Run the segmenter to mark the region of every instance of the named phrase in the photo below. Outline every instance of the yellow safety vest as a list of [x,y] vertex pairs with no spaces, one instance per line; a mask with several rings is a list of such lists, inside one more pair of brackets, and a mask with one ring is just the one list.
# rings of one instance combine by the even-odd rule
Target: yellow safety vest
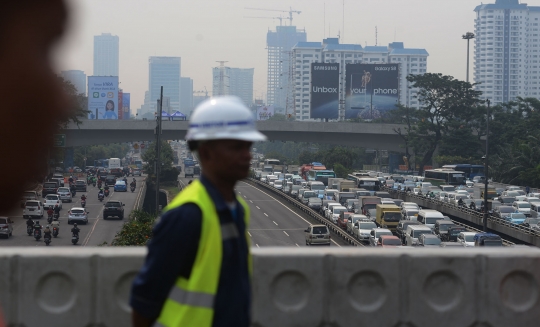
[[[214,311],[214,302],[218,287],[222,258],[222,242],[227,239],[240,237],[238,229],[234,223],[221,224],[214,204],[203,184],[199,180],[195,180],[186,188],[166,207],[165,211],[173,209],[187,203],[194,203],[202,210],[202,223],[201,234],[197,253],[189,279],[180,276],[176,281],[170,293],[154,326],[159,327],[182,327],[186,326],[203,327],[210,327],[213,321]],[[244,208],[244,217],[246,228],[246,239],[248,251],[248,267],[251,276],[251,259],[249,241],[247,233],[247,227],[249,223],[249,206],[238,196],[237,198]]]

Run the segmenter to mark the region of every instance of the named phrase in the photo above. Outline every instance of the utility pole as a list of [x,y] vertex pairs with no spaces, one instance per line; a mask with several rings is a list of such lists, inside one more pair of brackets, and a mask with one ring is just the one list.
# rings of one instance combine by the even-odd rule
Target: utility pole
[[462,36],[462,38],[467,40],[467,66],[466,77],[466,81],[469,82],[469,66],[470,40],[475,38],[475,34],[471,32],[467,32],[466,34]]
[[485,178],[484,199],[484,208],[483,231],[487,233],[488,210],[488,150],[489,142],[488,144],[489,138],[489,120],[490,100],[488,99],[486,100],[487,104],[486,129],[486,147],[484,159]]
[[163,91],[163,86],[161,86],[160,98],[158,108],[157,120],[156,131],[156,158],[155,162],[156,184],[156,191],[155,195],[156,199],[156,213],[159,214],[160,210],[159,202],[160,184],[160,180],[159,182],[160,177],[161,163],[161,150],[162,116]]

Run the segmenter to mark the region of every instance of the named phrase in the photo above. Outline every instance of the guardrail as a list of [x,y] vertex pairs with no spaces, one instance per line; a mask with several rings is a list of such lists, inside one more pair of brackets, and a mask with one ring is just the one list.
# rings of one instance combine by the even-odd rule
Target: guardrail
[[345,240],[349,244],[355,246],[364,246],[364,244],[353,238],[348,233],[338,226],[334,224],[328,220],[322,217],[319,213],[305,205],[296,200],[282,191],[275,188],[269,185],[254,179],[250,178],[246,182],[260,186],[284,199],[297,208],[304,212],[304,213],[317,220],[322,224],[326,225],[330,230]]
[[[253,248],[252,309],[252,326],[263,327],[331,326],[339,327],[352,326],[487,326],[496,327],[519,326],[537,326],[540,319],[540,268],[540,250],[534,248],[514,249],[489,248],[421,249],[416,250],[369,248],[359,251],[353,248],[322,248],[314,249],[293,247],[284,252],[282,248]],[[144,262],[146,251],[145,247],[108,247],[78,248],[75,252],[71,247],[49,248],[0,248],[0,302],[7,326],[46,327],[81,327],[85,326],[118,327],[131,326],[130,317],[129,295],[132,282]]]
[[[382,189],[405,201],[410,201],[418,203],[422,207],[434,209],[452,216],[458,217],[479,226],[483,226],[483,213],[465,207],[461,207],[450,203],[402,191],[386,188]],[[511,223],[489,214],[488,219],[488,228],[497,232],[503,236],[511,237],[526,243],[540,247],[540,232],[535,230]],[[508,241],[508,243],[513,243]]]

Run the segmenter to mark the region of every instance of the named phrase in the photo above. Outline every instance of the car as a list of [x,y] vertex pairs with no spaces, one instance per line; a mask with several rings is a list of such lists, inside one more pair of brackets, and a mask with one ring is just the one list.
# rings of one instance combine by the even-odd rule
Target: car
[[419,224],[421,225],[408,225],[406,231],[406,242],[405,242],[407,246],[414,246],[418,245],[418,238],[423,234],[432,234],[432,232],[431,228],[425,225]]
[[308,190],[304,188],[300,188],[298,191],[297,196],[298,197],[296,197],[299,202],[302,202],[303,193],[307,191],[308,191]]
[[103,219],[105,220],[109,218],[114,216],[120,218],[118,219],[123,219],[124,217],[124,209],[125,203],[124,205],[121,201],[111,200],[106,203],[105,204],[103,210]]
[[512,213],[516,211],[515,210],[512,206],[498,206],[493,209],[493,215],[498,218],[503,219]]
[[440,247],[448,247],[463,248],[464,246],[463,244],[456,242],[441,242]]
[[396,234],[403,244],[407,243],[406,242],[406,234],[407,226],[412,225],[420,225],[421,223],[414,220],[400,220],[396,228]]
[[347,225],[348,221],[354,214],[354,213],[346,211],[342,211],[344,212],[341,212],[337,221],[337,225],[342,228],[342,229],[347,230]]
[[502,238],[498,235],[490,233],[478,233],[474,235],[475,246],[503,246]]
[[449,228],[452,227],[456,226],[453,221],[439,220],[435,221],[434,230],[435,235],[441,238],[441,239],[445,236],[446,239],[446,236],[443,234],[446,234],[447,233]]
[[24,208],[24,205],[27,200],[38,200],[39,195],[38,194],[36,191],[25,191],[21,200],[21,208]]
[[418,241],[418,246],[429,247],[440,247],[441,241],[442,240],[435,235],[429,234],[423,234],[419,236]]
[[105,185],[107,185],[111,186],[116,184],[116,177],[113,175],[107,175],[104,182],[105,182]]
[[85,208],[79,207],[72,207],[68,212],[68,224],[71,224],[75,222],[79,223],[83,223],[87,224],[88,222],[88,213]]
[[484,184],[486,180],[485,176],[476,176],[474,177],[473,178],[473,183],[478,184],[478,183],[482,183]]
[[360,219],[354,224],[353,235],[354,238],[361,242],[369,242],[370,240],[370,234],[372,230],[377,228],[376,224],[370,220],[368,219]]
[[329,202],[326,207],[324,216],[325,216],[326,219],[331,220],[332,220],[332,213],[333,207],[337,206],[341,206],[339,203],[334,201],[335,202]]
[[318,198],[318,194],[316,192],[308,190],[306,190],[306,191],[302,193],[301,202],[305,205],[307,205],[308,204],[308,200],[313,197]]
[[377,246],[380,236],[385,235],[393,235],[391,231],[389,229],[383,228],[374,228],[370,231],[369,238],[369,242],[370,246]]
[[316,197],[310,197],[308,200],[308,204],[307,202],[308,207],[314,210],[319,211],[321,207],[322,203],[322,201],[320,198]]
[[468,179],[465,183],[466,187],[471,188],[475,187],[474,186],[474,182],[469,180]]
[[528,218],[522,223],[523,227],[526,227],[537,230],[540,230],[540,218]]
[[514,202],[516,201],[516,197],[514,195],[513,197],[507,196],[499,196],[497,199],[501,204],[506,205],[510,205]]
[[2,216],[4,217],[0,217],[0,235],[1,235],[5,236],[5,238],[10,238],[8,237],[12,236],[13,228],[13,221],[8,217]]
[[114,186],[114,191],[117,192],[127,192],[127,187],[126,182],[122,181],[124,180],[120,180],[116,182]]
[[457,236],[462,232],[466,232],[468,231],[465,227],[456,225],[448,228],[447,232],[442,234],[441,235],[440,237],[443,242],[447,241],[450,242],[456,242],[457,240]]
[[85,192],[87,191],[87,186],[86,181],[82,180],[77,180],[73,183],[75,184],[76,191],[80,191]]
[[354,212],[355,206],[356,208],[355,204],[358,205],[358,199],[348,199],[346,205],[348,211],[350,212]]
[[23,218],[34,218],[32,217],[42,218],[44,214],[44,210],[43,206],[40,201],[36,200],[30,200],[26,201],[25,206],[23,213]]
[[132,170],[132,176],[142,176],[142,172],[141,169],[136,168]]
[[331,240],[330,231],[326,225],[310,225],[305,231],[305,239],[306,245],[310,246],[315,245],[326,245],[330,246]]
[[476,232],[460,232],[457,237],[457,243],[461,243],[463,247],[474,247],[474,237],[476,234]]
[[397,237],[393,235],[381,235],[378,240],[377,246],[380,247],[384,248],[388,247],[392,248],[403,245],[401,243],[401,242],[398,237]]
[[59,195],[55,194],[50,194],[45,197],[43,205],[46,208],[52,207],[54,208],[57,204],[61,210],[62,208],[62,201]]
[[524,222],[527,217],[526,215],[520,212],[516,213],[515,211],[514,213],[510,213],[507,217],[504,218],[506,222],[508,222],[512,224],[520,225],[524,223]]
[[337,206],[333,206],[332,209],[330,216],[329,216],[331,221],[335,224],[337,224],[337,222],[342,212],[346,212],[347,210],[344,206],[338,205]]
[[59,196],[61,201],[64,202],[72,202],[72,195],[69,188],[65,187],[59,187],[57,193]]
[[504,191],[501,196],[504,197],[515,197],[521,195],[519,192],[515,191]]
[[531,204],[525,201],[515,201],[512,205],[512,206],[516,212],[520,212],[524,214],[525,216],[530,217],[531,215]]
[[358,214],[354,214],[348,219],[347,224],[347,231],[350,235],[354,235],[354,232],[355,224],[361,220],[370,221],[365,215]]
[[57,191],[59,187],[59,185],[57,181],[53,181],[55,182],[47,182],[43,183],[42,190],[42,197],[44,197],[49,194],[57,194]]

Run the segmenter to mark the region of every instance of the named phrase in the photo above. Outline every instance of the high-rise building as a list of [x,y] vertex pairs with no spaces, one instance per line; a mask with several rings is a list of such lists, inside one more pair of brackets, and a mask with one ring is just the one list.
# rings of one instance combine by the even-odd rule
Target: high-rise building
[[294,26],[277,26],[275,31],[268,31],[267,36],[268,62],[267,87],[267,104],[272,105],[276,108],[286,108],[288,104],[294,106],[292,95],[293,90],[292,69],[292,49],[298,42],[306,42],[307,36],[306,31],[298,29]]
[[112,35],[109,33],[104,33],[94,37],[94,65],[93,76],[119,76],[119,37]]
[[180,77],[180,103],[179,108],[182,113],[186,114],[193,109],[193,80],[188,77]]
[[149,97],[150,105],[155,109],[157,101],[160,98],[161,86],[163,86],[163,95],[170,98],[170,104],[171,110],[175,111],[180,109],[180,87],[181,65],[181,57],[149,57]]
[[481,98],[490,99],[492,104],[502,103],[514,100],[518,97],[529,97],[540,98],[540,67],[538,63],[540,59],[540,39],[539,35],[540,13],[540,7],[536,7],[520,4],[518,0],[496,0],[494,4],[483,4],[476,7],[475,32],[474,71],[474,82],[479,84],[474,87],[483,93]]
[[86,95],[87,91],[86,86],[86,81],[87,77],[85,73],[83,71],[79,70],[69,70],[67,71],[62,71],[61,74],[64,80],[70,81],[76,88],[78,93],[81,94],[81,93]]
[[215,67],[212,69],[213,75],[213,96],[226,95],[233,95],[239,97],[247,106],[251,106],[253,102],[253,82],[254,68],[236,68],[226,67]]
[[[415,49],[405,48],[403,42],[394,42],[387,46],[364,46],[353,44],[339,44],[338,38],[329,38],[319,42],[299,42],[293,49],[293,57],[295,61],[293,68],[294,93],[294,113],[297,120],[309,120],[311,109],[311,63],[339,63],[340,81],[339,91],[341,103],[344,103],[347,84],[345,80],[347,64],[399,64],[399,70],[399,103],[412,108],[418,108],[420,104],[415,97],[417,90],[410,87],[410,83],[405,78],[410,74],[421,74],[426,73],[428,52],[424,49]],[[339,119],[344,120],[344,108],[339,108]],[[293,112],[287,112],[287,114],[293,114]]]

